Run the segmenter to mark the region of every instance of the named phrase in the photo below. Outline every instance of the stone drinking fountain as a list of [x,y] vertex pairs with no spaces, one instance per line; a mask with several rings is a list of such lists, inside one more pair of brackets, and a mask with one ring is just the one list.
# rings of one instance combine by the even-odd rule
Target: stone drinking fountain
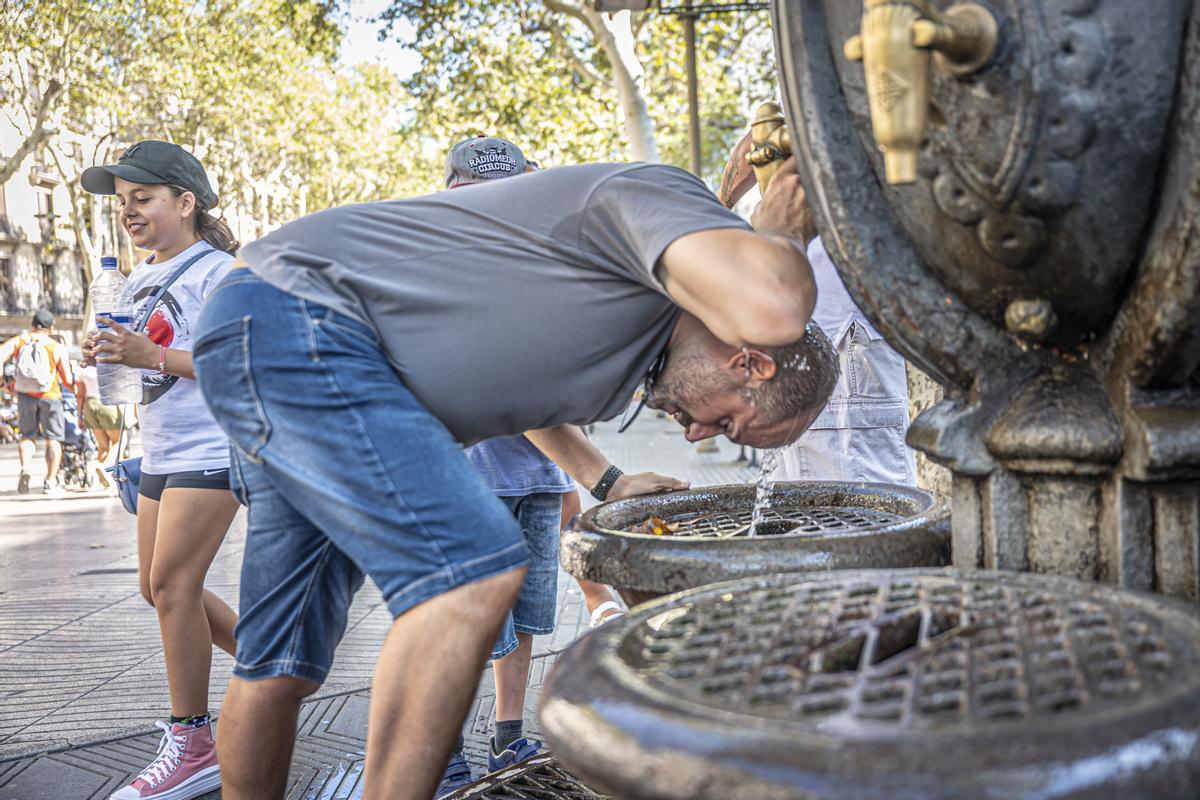
[[[853,298],[891,345],[943,386],[946,398],[914,421],[908,443],[950,469],[953,568],[812,571],[740,578],[652,600],[591,634],[562,656],[543,692],[542,725],[555,756],[593,789],[627,800],[758,800],[762,798],[1200,798],[1200,327],[1200,0],[992,0],[951,4],[943,0],[774,0],[773,21],[791,145],[823,241]],[[610,548],[609,561],[646,556],[639,542]],[[591,512],[593,529],[621,516],[615,505]]]

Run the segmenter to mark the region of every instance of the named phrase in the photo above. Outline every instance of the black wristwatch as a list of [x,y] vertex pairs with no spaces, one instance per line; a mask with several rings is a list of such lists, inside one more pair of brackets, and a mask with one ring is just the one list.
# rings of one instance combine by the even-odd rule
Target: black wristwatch
[[622,476],[623,472],[615,466],[610,465],[598,482],[590,491],[591,495],[598,501],[604,501],[618,478]]

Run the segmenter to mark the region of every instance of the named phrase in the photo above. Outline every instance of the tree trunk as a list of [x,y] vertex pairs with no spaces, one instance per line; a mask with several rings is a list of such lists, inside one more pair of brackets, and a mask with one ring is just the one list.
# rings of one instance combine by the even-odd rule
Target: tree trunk
[[611,64],[613,84],[619,96],[623,122],[632,160],[654,162],[659,161],[654,131],[654,124],[648,110],[644,92],[645,73],[637,57],[632,24],[632,12],[627,10],[608,14],[597,13],[590,5],[584,5],[582,11]]

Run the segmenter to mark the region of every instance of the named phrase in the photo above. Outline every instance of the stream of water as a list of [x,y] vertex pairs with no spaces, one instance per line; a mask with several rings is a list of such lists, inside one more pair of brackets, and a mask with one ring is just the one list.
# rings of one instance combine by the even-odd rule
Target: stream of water
[[756,480],[756,496],[749,529],[747,535],[751,537],[756,535],[758,527],[770,506],[770,496],[773,483],[771,477],[776,467],[778,460],[778,450],[770,449],[763,452],[759,476]]

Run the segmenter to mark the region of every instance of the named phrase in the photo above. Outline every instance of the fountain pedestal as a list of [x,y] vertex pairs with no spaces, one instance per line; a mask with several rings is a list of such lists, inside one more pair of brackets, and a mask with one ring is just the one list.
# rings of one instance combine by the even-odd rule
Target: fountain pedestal
[[[1150,6],[1130,0],[992,0],[985,7],[997,22],[998,40],[985,64],[964,75],[940,56],[922,61],[927,72],[908,72],[872,54],[864,12],[876,23],[892,13],[916,14],[923,4],[781,0],[773,4],[777,52],[796,158],[823,241],[855,301],[894,347],[945,387],[946,399],[913,422],[908,443],[953,470],[953,557],[955,565],[1053,573],[1200,600],[1200,20],[1196,3],[1168,0]],[[872,123],[925,79],[932,111],[915,153],[915,171],[907,183],[891,185]]]

